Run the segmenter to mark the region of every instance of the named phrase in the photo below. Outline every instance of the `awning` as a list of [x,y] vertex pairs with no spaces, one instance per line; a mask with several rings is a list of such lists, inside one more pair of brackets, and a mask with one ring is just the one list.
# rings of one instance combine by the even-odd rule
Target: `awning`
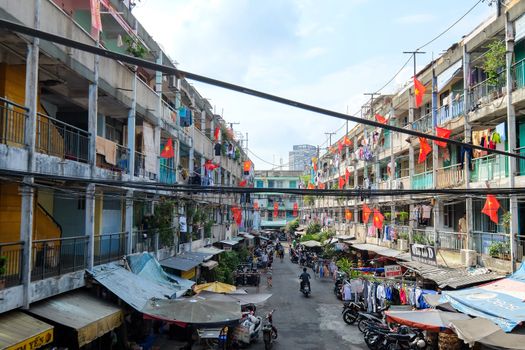
[[93,278],[125,302],[134,308],[139,311],[143,308],[147,301],[153,298],[162,299],[174,298],[181,294],[185,294],[182,290],[175,288],[174,284],[166,283],[156,283],[151,280],[141,277],[126,269],[114,263],[95,266],[91,272]]
[[231,239],[233,240],[223,240],[219,242],[221,243],[233,246],[238,244],[239,242],[235,240]]
[[181,271],[188,271],[197,266],[200,265],[201,261],[192,260],[188,259],[181,258],[178,256],[174,256],[176,257],[170,257],[166,259],[159,261],[160,265],[163,267],[165,267]]
[[209,260],[205,262],[204,262],[201,264],[202,266],[207,268],[211,270],[212,269],[217,266],[218,266],[218,262],[214,260]]
[[57,296],[32,305],[29,312],[33,314],[68,327],[75,329],[77,332],[78,346],[81,347],[92,342],[94,340],[120,326],[123,320],[123,314],[121,309],[103,300],[98,299],[87,293],[83,292],[74,292]]
[[215,301],[234,301],[240,303],[241,305],[250,304],[262,304],[272,296],[272,294],[263,293],[249,294],[230,294],[218,293],[207,291],[202,291],[199,295],[199,297]]
[[353,240],[357,239],[356,238],[355,236],[347,235],[338,235],[334,237],[336,238],[336,239],[344,241]]
[[452,321],[452,326],[459,338],[472,347],[476,342],[490,346],[506,349],[525,349],[525,333],[523,329],[521,329],[517,332],[510,333],[505,333],[500,327],[489,320],[485,318],[474,318],[469,320],[460,320]]
[[197,249],[196,252],[201,253],[209,254],[212,255],[216,255],[221,253],[225,251],[211,246],[209,247],[202,247]]
[[421,275],[422,277],[433,281],[441,288],[449,288],[456,289],[499,279],[503,278],[505,276],[483,269],[473,269],[469,270],[461,268],[454,269],[439,267],[422,263],[417,261],[398,261],[398,264]]
[[407,311],[384,311],[388,322],[391,322],[409,326],[423,330],[434,332],[451,332],[450,327],[450,323],[454,320],[470,320],[469,316],[461,313],[453,312],[448,312],[430,309],[431,310]]
[[236,237],[232,237],[231,240],[234,241],[240,242],[245,239],[243,238],[245,237],[240,236],[242,237],[237,236]]
[[[10,350],[21,349],[37,349],[52,342],[54,337],[53,326],[28,315],[20,311],[11,311],[0,315],[0,349],[6,349]],[[37,344],[39,345],[30,347],[30,344]]]
[[442,301],[448,301],[455,308],[461,312],[474,316],[486,318],[495,323],[506,332],[510,332],[516,327],[525,321],[525,279],[525,264],[522,264],[518,271],[517,271],[509,277],[475,287],[454,291],[444,291],[442,294]]
[[352,244],[352,248],[353,247],[359,250],[363,250],[372,251],[380,255],[388,257],[396,257],[402,253],[404,253],[403,252],[393,249],[371,244],[364,243],[362,244]]
[[180,254],[177,255],[178,257],[189,260],[193,260],[195,261],[202,262],[211,259],[213,256],[213,254],[208,254],[208,253],[192,251],[193,252],[184,252]]
[[310,241],[302,242],[301,241],[301,245],[302,245],[309,248],[317,247],[321,247],[322,244],[320,242],[313,240],[308,240]]
[[242,236],[246,239],[253,239],[256,237],[248,233],[239,233],[244,235]]

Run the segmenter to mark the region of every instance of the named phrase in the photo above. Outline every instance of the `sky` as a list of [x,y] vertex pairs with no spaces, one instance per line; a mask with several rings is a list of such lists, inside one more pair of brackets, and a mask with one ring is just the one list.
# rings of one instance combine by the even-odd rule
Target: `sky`
[[[473,10],[441,37],[423,49],[427,53],[418,55],[417,67],[421,69],[495,12],[495,8],[488,5],[489,1],[470,0],[328,0],[323,2],[307,0],[141,0],[133,10],[139,21],[175,62],[180,69],[340,112],[355,114],[368,99],[363,93],[375,92],[390,80],[408,58],[402,51],[413,51],[444,31],[477,3]],[[343,135],[346,128],[345,121],[281,105],[200,83],[190,81],[227,122],[239,122],[233,129],[248,137],[249,155],[258,170],[275,168],[271,165],[288,164],[288,153],[296,143],[327,146],[327,132],[339,131],[332,141]],[[394,93],[412,76],[412,62],[381,93]]]

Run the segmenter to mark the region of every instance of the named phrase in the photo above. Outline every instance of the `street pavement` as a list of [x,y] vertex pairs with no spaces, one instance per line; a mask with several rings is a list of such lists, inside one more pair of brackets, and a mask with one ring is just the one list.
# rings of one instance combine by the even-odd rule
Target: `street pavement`
[[[257,309],[257,314],[263,317],[268,310],[275,309],[273,316],[274,324],[278,330],[278,337],[273,349],[322,349],[331,350],[348,349],[353,350],[366,349],[361,332],[354,326],[347,325],[342,319],[341,315],[342,307],[342,302],[337,299],[333,293],[334,283],[332,279],[321,280],[314,277],[310,268],[312,294],[306,299],[299,290],[299,281],[298,277],[303,269],[297,264],[292,264],[287,253],[282,264],[279,259],[274,259],[273,268],[273,288],[267,288],[265,276],[261,278],[261,286],[257,289],[261,293],[273,293],[272,297]],[[265,349],[261,334],[258,341],[248,348],[252,349]],[[256,289],[248,288],[249,293],[255,293]]]

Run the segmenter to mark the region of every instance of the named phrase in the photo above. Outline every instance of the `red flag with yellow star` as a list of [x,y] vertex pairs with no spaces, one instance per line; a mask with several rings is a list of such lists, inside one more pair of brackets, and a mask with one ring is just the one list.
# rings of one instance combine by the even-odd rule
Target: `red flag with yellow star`
[[375,114],[375,118],[378,122],[382,124],[386,124],[387,123],[387,119],[383,116],[379,114]]
[[494,195],[489,194],[487,196],[485,204],[481,212],[486,215],[490,217],[491,221],[492,221],[497,224],[499,223],[498,211],[500,207],[499,201],[497,199]]
[[343,177],[341,175],[339,178],[339,184],[338,182],[339,188],[339,189],[343,189],[345,184],[345,181]]
[[375,209],[374,208],[373,220],[373,224],[377,229],[381,229],[383,225],[384,217],[379,210]]
[[415,107],[418,108],[422,105],[423,99],[426,89],[424,85],[415,77],[414,78],[414,89],[415,103]]
[[347,221],[351,221],[353,216],[353,214],[351,210],[349,209],[345,209],[345,218]]
[[273,215],[273,217],[277,217],[278,215],[279,206],[278,202],[274,202]]
[[369,219],[369,217],[372,213],[372,210],[365,204],[363,204],[362,214],[364,223],[368,223]]
[[[436,136],[444,138],[449,138],[451,134],[451,130],[444,128],[436,127]],[[434,141],[434,143],[443,148],[448,146],[446,142],[438,141]]]
[[293,208],[292,216],[297,217],[298,215],[298,203],[294,203]]
[[420,145],[420,151],[418,161],[418,163],[421,163],[425,161],[427,156],[432,150],[431,146],[428,144],[425,138],[419,137]]
[[174,156],[173,142],[171,138],[169,138],[160,154],[160,157],[165,158],[173,158]]

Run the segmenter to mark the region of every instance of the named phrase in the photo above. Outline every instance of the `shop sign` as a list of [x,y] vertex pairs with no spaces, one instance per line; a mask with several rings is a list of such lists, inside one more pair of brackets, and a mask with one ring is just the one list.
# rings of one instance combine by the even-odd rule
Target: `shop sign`
[[398,277],[402,276],[402,273],[401,266],[397,265],[386,265],[388,266],[384,266],[385,273],[385,277],[391,278],[394,277]]
[[186,218],[185,216],[181,216],[180,218],[179,216],[179,224],[180,232],[185,233],[187,232],[187,223]]
[[435,247],[427,245],[417,244],[411,244],[410,249],[411,259],[413,260],[432,265],[437,266],[437,259]]
[[515,24],[515,41],[517,42],[525,37],[525,15],[523,15],[517,19],[514,24]]
[[30,350],[37,349],[52,342],[53,340],[53,328],[48,330],[30,338],[29,338],[22,342],[12,346],[5,349],[7,350]]

